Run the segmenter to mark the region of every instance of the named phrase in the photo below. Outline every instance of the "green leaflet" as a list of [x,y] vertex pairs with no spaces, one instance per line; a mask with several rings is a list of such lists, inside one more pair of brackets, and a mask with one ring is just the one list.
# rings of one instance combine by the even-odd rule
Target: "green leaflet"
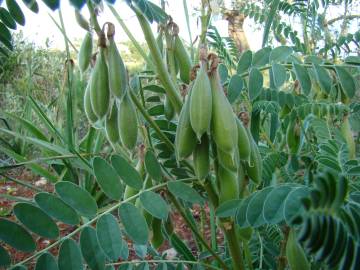
[[276,88],[280,88],[285,82],[287,78],[287,73],[286,69],[283,65],[275,63],[272,66],[272,75],[273,73],[274,84]]
[[327,70],[323,67],[318,64],[313,64],[313,66],[316,76],[318,82],[322,91],[323,91],[327,94],[329,94],[331,90],[332,84],[332,79],[329,74]]
[[31,235],[21,226],[11,221],[1,218],[0,219],[0,239],[11,246],[18,250],[25,252],[31,252],[35,250],[36,246],[34,241]]
[[140,194],[140,200],[144,209],[152,215],[157,218],[162,219],[166,219],[168,216],[170,209],[169,207],[163,198],[158,194],[154,192],[150,191],[147,191]]
[[293,49],[291,47],[287,46],[280,46],[275,48],[271,51],[270,56],[269,58],[270,62],[285,62],[289,56],[293,53]]
[[37,234],[46,238],[52,239],[56,239],[59,235],[59,230],[56,224],[44,211],[30,203],[17,203],[13,209],[15,215],[18,220],[25,225],[28,229]]
[[310,77],[308,72],[306,68],[299,64],[294,63],[293,65],[297,80],[301,83],[300,84],[303,94],[308,95],[309,95],[312,85]]
[[35,270],[58,270],[58,267],[55,259],[52,254],[45,252],[47,253],[44,253],[40,256],[38,258],[36,262]]
[[122,222],[125,230],[128,235],[135,243],[139,244],[143,244],[145,245],[148,241],[149,236],[149,232],[147,224],[145,219],[140,210],[130,203],[123,203],[119,208],[119,215]]
[[55,189],[57,193],[63,201],[73,208],[81,215],[87,217],[92,217],[96,215],[97,211],[97,205],[94,199],[87,191],[72,183],[67,181],[63,181],[55,184]]
[[4,246],[0,246],[0,267],[4,267],[5,268],[11,264],[11,258],[7,251],[2,247]]
[[231,104],[234,103],[239,96],[242,90],[244,85],[243,80],[240,75],[235,74],[237,75],[233,75],[230,79],[227,90],[227,97],[228,99]]
[[111,157],[111,162],[112,166],[123,181],[128,185],[137,190],[141,189],[143,185],[143,182],[141,177],[138,171],[122,157],[119,155],[115,155]]
[[256,68],[252,68],[249,75],[249,85],[248,87],[250,100],[253,101],[260,95],[261,91],[263,88],[263,76],[261,72]]
[[105,268],[105,255],[100,247],[97,237],[95,229],[91,227],[85,227],[82,231],[80,235],[80,246],[83,257],[91,270],[104,270]]
[[237,74],[239,74],[239,75],[248,71],[249,67],[251,66],[253,54],[252,55],[252,51],[248,50],[246,51],[244,51],[241,55],[239,61],[237,65]]
[[6,0],[6,4],[8,8],[8,10],[11,15],[17,23],[23,26],[25,25],[25,18],[23,13],[21,9],[15,0]]
[[82,258],[80,250],[76,242],[72,239],[66,239],[60,246],[58,258],[58,264],[59,270],[82,270],[83,268]]
[[177,181],[172,181],[168,183],[168,188],[171,193],[175,196],[183,200],[188,202],[195,203],[203,204],[204,200],[194,189],[187,185],[181,182]]
[[261,49],[255,53],[254,54],[252,60],[252,67],[260,67],[265,65],[269,63],[269,57],[271,52],[271,48],[270,47],[266,47]]
[[60,221],[66,223],[64,224],[74,225],[78,224],[80,220],[75,210],[65,203],[55,195],[49,193],[41,192],[43,193],[38,193],[34,198],[39,207],[50,216]]
[[160,165],[153,151],[148,150],[145,155],[144,161],[146,170],[153,180],[160,182],[162,181],[162,170]]
[[96,177],[96,179],[101,188],[108,197],[114,200],[120,200],[123,194],[123,190],[124,190],[123,186],[121,183],[119,176],[116,171],[107,161],[100,157],[95,157],[93,160],[93,166],[94,174]]
[[343,67],[339,66],[335,66],[335,69],[341,85],[343,90],[344,90],[345,95],[349,98],[353,98],[355,94],[356,90],[356,85],[353,76]]
[[267,44],[271,27],[273,21],[275,17],[275,14],[278,8],[280,1],[281,0],[272,0],[270,6],[270,10],[268,14],[267,15],[266,23],[265,24],[263,36],[262,47],[263,47]]
[[1,7],[0,8],[0,20],[9,28],[16,30],[17,26],[15,21],[8,11],[5,8]]
[[102,249],[108,258],[112,261],[117,261],[121,254],[123,247],[123,243],[121,231],[118,222],[112,214],[106,214],[100,218],[97,222],[96,229],[97,237],[100,245]]

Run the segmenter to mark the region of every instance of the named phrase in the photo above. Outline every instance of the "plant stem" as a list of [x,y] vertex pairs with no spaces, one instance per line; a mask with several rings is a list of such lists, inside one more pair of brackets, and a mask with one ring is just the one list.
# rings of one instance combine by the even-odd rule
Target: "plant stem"
[[252,259],[251,254],[251,250],[250,252],[248,241],[244,241],[243,243],[245,258],[249,270],[253,270]]
[[175,197],[170,193],[169,192],[167,193],[168,197],[180,214],[184,219],[186,223],[194,234],[209,252],[218,261],[222,267],[222,269],[227,270],[228,268],[224,261],[219,257],[219,256],[209,245],[193,225],[192,223],[187,217],[182,207]]
[[156,43],[156,41],[149,23],[145,17],[137,7],[133,6],[132,7],[137,17],[148,45],[151,55],[153,59],[156,71],[169,99],[173,106],[177,114],[179,114],[181,110],[182,105],[182,101],[178,90],[176,86],[172,80],[170,75],[164,63],[159,49]]
[[0,174],[2,176],[8,180],[16,183],[23,186],[36,191],[39,192],[43,192],[43,190],[35,186],[30,184],[26,181],[24,181],[10,177],[4,174]]
[[189,36],[190,41],[190,45],[191,59],[193,63],[194,61],[194,49],[192,37],[190,25],[188,9],[187,2],[187,0],[183,0],[183,4],[185,16],[186,20],[187,28]]
[[285,269],[287,264],[286,253],[286,246],[289,233],[290,229],[288,226],[284,226],[282,229],[284,237],[284,238],[281,242],[280,250],[280,254],[278,258],[278,265],[277,269],[279,270],[283,270]]
[[233,221],[229,221],[231,222],[226,222],[226,224],[223,223],[222,229],[226,237],[226,238],[230,252],[233,265],[233,269],[241,270],[245,269],[242,257],[242,254],[238,239],[235,230],[235,225]]
[[152,68],[153,68],[153,64],[151,60],[144,50],[132,34],[130,30],[128,28],[119,14],[112,5],[108,5],[108,6],[110,10],[113,14],[116,19],[126,34],[135,47],[136,49],[143,58],[148,66]]

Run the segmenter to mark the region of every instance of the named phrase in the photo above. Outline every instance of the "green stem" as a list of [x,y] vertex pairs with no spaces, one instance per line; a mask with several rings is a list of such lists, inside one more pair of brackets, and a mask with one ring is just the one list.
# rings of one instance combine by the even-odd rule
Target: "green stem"
[[225,225],[224,222],[222,227],[224,234],[225,234],[229,249],[233,264],[233,269],[241,270],[245,269],[242,257],[242,254],[238,239],[235,230],[235,225],[233,221],[229,222],[228,221]]
[[177,114],[179,114],[181,110],[182,105],[182,101],[178,90],[176,86],[172,80],[170,75],[164,63],[162,58],[161,53],[157,45],[156,41],[149,23],[145,17],[137,7],[131,6],[136,15],[142,29],[150,51],[152,58],[153,58],[156,71],[169,99],[173,106]]
[[193,42],[191,31],[189,18],[189,14],[188,10],[187,1],[185,0],[183,0],[183,4],[185,16],[186,20],[187,28],[189,36],[190,41],[190,45],[191,59],[193,63],[194,61],[194,54],[195,56]]
[[28,183],[28,182],[13,178],[8,176],[4,174],[0,174],[2,176],[8,180],[23,186],[36,191],[39,192],[43,192],[43,190],[35,186]]
[[74,50],[77,54],[78,52],[78,50],[71,41],[68,37],[67,35],[60,26],[57,22],[52,16],[51,14],[48,14],[51,19],[57,27],[61,32],[63,35],[65,39],[70,45]]
[[249,246],[248,241],[244,241],[243,244],[244,251],[246,263],[247,263],[248,267],[249,270],[253,270],[252,259],[251,252]]
[[204,246],[208,251],[220,264],[224,270],[228,270],[228,268],[224,261],[220,258],[218,254],[213,250],[201,235],[198,231],[197,229],[187,217],[184,210],[180,204],[172,194],[168,192],[167,194],[169,199],[174,205],[177,210],[184,219],[186,223],[194,234],[198,239]]
[[89,0],[87,2],[87,6],[89,11],[91,20],[91,24],[93,27],[96,33],[99,35],[101,32],[102,31],[100,26],[97,20],[94,8],[92,2]]
[[150,58],[145,52],[144,50],[128,28],[119,14],[112,5],[108,5],[108,6],[110,10],[113,14],[116,19],[126,34],[135,47],[136,49],[143,58],[148,66],[152,68],[153,68],[153,64]]

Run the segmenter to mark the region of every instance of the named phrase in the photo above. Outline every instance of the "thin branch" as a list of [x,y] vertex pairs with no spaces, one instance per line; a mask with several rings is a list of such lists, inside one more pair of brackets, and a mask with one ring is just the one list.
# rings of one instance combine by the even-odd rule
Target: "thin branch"
[[342,15],[338,17],[331,19],[326,22],[324,22],[324,26],[328,26],[338,21],[343,20],[347,20],[360,19],[360,14],[356,14],[354,15]]

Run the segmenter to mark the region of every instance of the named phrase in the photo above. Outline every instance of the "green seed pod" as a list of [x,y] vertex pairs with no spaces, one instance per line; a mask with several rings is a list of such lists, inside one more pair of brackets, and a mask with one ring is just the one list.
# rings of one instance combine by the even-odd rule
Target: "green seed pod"
[[[93,110],[91,105],[90,94],[90,86],[91,82],[89,82],[85,91],[84,100],[84,110],[87,117],[90,123],[93,124],[98,121],[98,117],[95,114]],[[91,81],[91,78],[90,79]]]
[[204,134],[201,139],[201,143],[197,144],[194,150],[193,155],[194,167],[196,176],[200,179],[204,179],[208,176],[210,169],[210,165],[209,144],[209,140],[207,134]]
[[137,141],[138,127],[136,112],[135,108],[127,93],[123,98],[120,103],[119,110],[118,120],[119,130],[121,141],[129,150],[133,149],[135,146]]
[[342,122],[340,130],[341,130],[341,133],[348,147],[349,153],[349,159],[355,159],[356,157],[356,147],[355,143],[351,129],[348,116],[345,116]]
[[175,143],[176,153],[177,160],[179,161],[186,158],[191,155],[195,147],[197,142],[195,133],[192,128],[190,122],[189,99],[189,95],[186,99],[181,111],[179,117],[178,125],[176,131]]
[[119,132],[118,121],[118,111],[117,106],[115,100],[112,107],[112,108],[106,117],[105,124],[105,129],[107,137],[110,142],[114,144],[118,142],[120,138]]
[[310,265],[306,256],[303,249],[297,241],[295,233],[293,229],[291,229],[289,233],[289,234],[286,245],[286,254],[287,260],[291,270],[308,270],[310,269]]
[[90,31],[90,27],[89,23],[82,15],[79,10],[75,9],[75,17],[77,22],[80,27],[87,31]]
[[108,54],[109,80],[109,84],[111,92],[118,98],[121,99],[124,95],[126,91],[126,88],[128,84],[127,73],[124,63],[120,55],[115,42],[113,38],[109,38]]
[[212,134],[214,138],[216,144],[218,148],[225,152],[232,153],[233,151],[237,151],[238,137],[238,130],[235,117],[231,106],[222,89],[218,72],[216,71],[214,75],[210,77],[212,96],[213,107],[212,110]]
[[202,65],[199,70],[197,76],[193,85],[192,91],[190,99],[190,119],[191,125],[197,136],[199,141],[203,134],[209,130],[210,126],[212,110],[212,96],[210,82],[206,70],[206,66]]
[[221,166],[218,166],[218,178],[220,189],[219,198],[219,202],[220,204],[230,200],[238,199],[239,197],[239,186],[237,176],[237,174],[226,169]]
[[239,160],[235,154],[237,152],[229,153],[223,151],[219,148],[217,148],[217,156],[218,160],[222,167],[223,167],[229,170],[236,172],[238,168],[239,162]]
[[258,148],[249,131],[247,130],[248,135],[250,139],[251,147],[250,162],[246,162],[245,165],[247,175],[251,178],[251,180],[258,184],[262,181],[262,161],[260,153]]
[[157,218],[153,218],[151,226],[152,230],[152,233],[151,242],[154,248],[157,249],[161,246],[164,241],[164,239],[161,228],[162,222],[162,220]]
[[92,55],[93,43],[92,34],[89,32],[87,32],[83,40],[79,51],[78,58],[79,66],[81,73],[84,73],[90,65]]
[[175,57],[179,64],[180,73],[180,77],[183,82],[187,84],[190,82],[190,76],[191,66],[192,66],[190,57],[178,35],[175,35],[174,47],[174,51]]
[[165,95],[164,108],[164,114],[166,118],[168,121],[172,120],[175,114],[175,111],[168,97],[166,96]]
[[296,120],[294,121],[290,121],[286,133],[286,138],[288,147],[291,154],[297,154],[300,144],[300,129],[299,125]]
[[100,120],[106,115],[109,109],[110,103],[110,94],[108,74],[108,68],[105,59],[105,55],[104,48],[101,48],[97,57],[96,63],[92,72],[92,76],[90,88],[90,92],[91,104],[94,112]]
[[251,144],[246,129],[243,125],[241,121],[236,117],[237,128],[238,132],[238,150],[240,159],[243,160],[248,161],[250,156],[251,150]]

